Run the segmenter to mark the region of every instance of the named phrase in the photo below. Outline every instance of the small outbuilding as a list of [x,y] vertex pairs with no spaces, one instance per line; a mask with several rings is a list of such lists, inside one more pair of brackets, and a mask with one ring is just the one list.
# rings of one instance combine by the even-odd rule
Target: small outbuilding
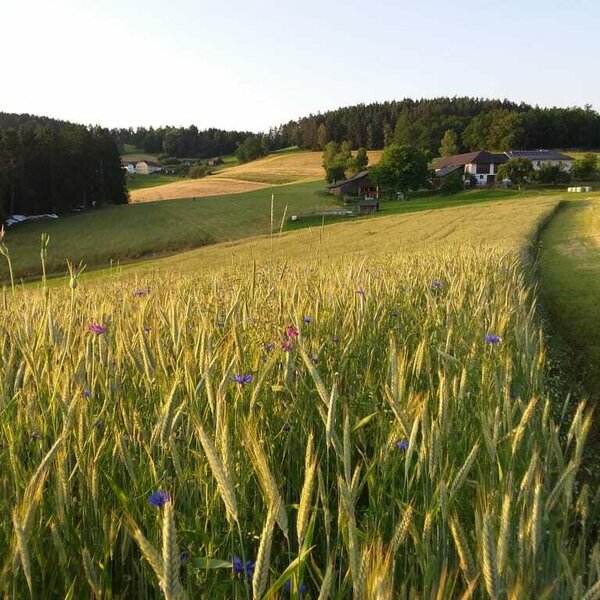
[[373,214],[379,211],[379,201],[376,199],[370,198],[366,198],[358,202],[358,215],[366,215]]
[[373,184],[369,177],[369,171],[365,170],[348,179],[331,184],[329,187],[330,192],[337,196],[348,197],[358,197],[362,196],[366,198],[379,198],[379,192],[378,187]]
[[222,158],[218,157],[214,157],[214,158],[207,159],[206,163],[208,167],[209,166],[218,166],[224,164],[224,162]]

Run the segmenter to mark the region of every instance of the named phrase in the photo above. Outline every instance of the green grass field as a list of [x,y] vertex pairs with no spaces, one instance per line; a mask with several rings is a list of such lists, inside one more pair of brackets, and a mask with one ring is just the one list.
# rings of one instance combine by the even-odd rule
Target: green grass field
[[540,268],[541,290],[548,310],[559,332],[574,350],[575,357],[584,375],[588,387],[597,398],[600,378],[600,302],[600,198],[591,198],[567,202],[546,229],[541,241],[540,254]]
[[[271,194],[276,193],[274,215],[275,227],[279,227],[286,205],[289,213],[331,207],[334,198],[324,192],[322,183],[316,182],[236,195],[154,202],[131,205],[106,207],[97,211],[66,216],[52,222],[41,222],[13,229],[6,233],[12,249],[15,273],[19,277],[40,276],[39,243],[42,232],[49,234],[51,239],[48,251],[48,272],[64,273],[66,258],[76,262],[83,260],[90,268],[107,266],[112,262],[133,260],[145,256],[161,254],[223,241],[233,240],[269,232],[271,224]],[[0,266],[0,281],[5,284],[8,273],[4,264]]]
[[[343,223],[233,242],[56,284],[52,287],[6,289],[0,307],[0,548],[0,592],[4,597],[137,598],[421,598],[593,598],[598,590],[597,546],[592,531],[598,511],[593,489],[576,484],[591,417],[582,405],[570,422],[560,409],[565,399],[549,397],[545,385],[545,351],[527,257],[537,229],[555,211],[559,197],[528,197]],[[15,259],[19,256],[11,235],[5,242]]]

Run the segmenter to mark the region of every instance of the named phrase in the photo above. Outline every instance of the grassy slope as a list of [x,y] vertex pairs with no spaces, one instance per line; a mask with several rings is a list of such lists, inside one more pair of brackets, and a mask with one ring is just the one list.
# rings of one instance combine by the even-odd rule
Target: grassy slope
[[[285,208],[288,214],[309,214],[323,210],[340,207],[339,201],[324,191],[323,182],[313,182],[265,189],[243,194],[192,199],[184,199],[105,208],[96,212],[77,214],[54,221],[31,224],[10,231],[7,237],[17,277],[39,277],[39,238],[43,231],[51,236],[47,265],[49,273],[64,273],[66,259],[85,262],[89,268],[102,268],[110,265],[111,261],[126,262],[144,257],[184,250],[217,242],[236,240],[270,232],[270,195],[275,194],[274,224],[278,231]],[[534,198],[539,192],[518,192],[511,189],[467,192],[446,198],[438,197],[417,198],[407,202],[382,203],[382,212],[368,220],[390,215],[516,198]],[[313,217],[307,216],[294,223],[286,221],[283,227],[285,231],[329,224],[345,219],[334,217]],[[0,262],[0,284],[7,280],[7,271],[4,264]]]
[[600,197],[569,202],[557,215],[544,231],[540,253],[541,292],[548,310],[558,330],[572,348],[588,382],[594,388],[600,381],[600,330],[598,326],[600,319]]
[[[263,264],[273,259],[288,260],[292,263],[313,263],[344,257],[354,261],[374,256],[390,256],[400,251],[418,251],[436,246],[468,244],[501,247],[509,250],[517,246],[558,203],[559,197],[524,198],[493,204],[481,204],[442,209],[424,210],[415,213],[391,215],[381,218],[371,218],[295,231],[255,237],[198,249],[168,257],[126,265],[118,269],[141,278],[164,274],[191,274],[207,269],[218,269],[226,265],[234,265],[244,270],[252,260]],[[98,271],[92,278],[105,276],[106,271]],[[433,269],[432,279],[437,278]]]
[[[51,239],[48,254],[48,268],[50,272],[64,272],[66,259],[85,262],[91,267],[107,266],[111,260],[129,260],[152,254],[157,254],[269,232],[271,195],[275,191],[275,219],[278,226],[286,206],[291,211],[315,210],[332,206],[333,197],[324,192],[322,183],[314,182],[309,184],[282,186],[277,188],[227,196],[187,199],[132,205],[107,207],[97,211],[72,215],[57,220],[31,224],[9,231],[6,240],[10,249],[16,274],[25,277],[39,274],[39,242],[42,231],[48,233]],[[0,266],[0,283],[6,283],[7,272],[3,262]]]

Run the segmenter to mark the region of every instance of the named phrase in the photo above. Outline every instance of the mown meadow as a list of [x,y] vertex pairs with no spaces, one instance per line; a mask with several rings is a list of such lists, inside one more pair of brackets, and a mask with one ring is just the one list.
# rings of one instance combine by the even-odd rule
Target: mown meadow
[[[410,250],[392,251],[408,216],[383,218],[355,228],[372,227],[371,238],[387,238],[389,246],[360,257],[352,251],[358,229],[344,230],[341,224],[320,247],[292,246],[304,231],[282,237],[281,252],[215,269],[177,273],[174,258],[167,269],[133,271],[86,280],[72,266],[71,279],[51,288],[5,288],[0,301],[0,591],[6,598],[600,598],[600,546],[595,542],[596,492],[578,479],[591,411],[545,387],[546,353],[530,276],[531,233],[551,214],[557,203],[511,207],[516,226],[507,234],[508,206],[489,207],[486,221],[480,207],[414,216]],[[278,249],[280,239],[253,242]]]

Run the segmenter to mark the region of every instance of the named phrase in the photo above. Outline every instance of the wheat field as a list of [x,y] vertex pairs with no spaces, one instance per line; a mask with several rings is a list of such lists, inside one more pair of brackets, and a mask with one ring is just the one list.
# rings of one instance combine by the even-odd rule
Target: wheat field
[[577,480],[591,417],[586,406],[553,401],[545,384],[546,357],[527,251],[534,230],[553,212],[556,202],[512,206],[519,230],[509,233],[494,224],[509,216],[489,207],[462,237],[440,226],[441,214],[420,215],[417,226],[425,243],[360,257],[351,253],[354,234],[346,231],[346,256],[324,239],[300,260],[277,250],[277,237],[264,239],[272,253],[259,262],[251,259],[209,270],[198,267],[184,275],[172,269],[136,270],[85,281],[74,267],[63,287],[5,288],[0,304],[0,496],[1,594],[8,598],[361,598],[595,598],[599,597],[600,549],[590,534],[596,505],[589,487]]
[[150,202],[173,199],[228,195],[249,192],[269,187],[269,184],[255,181],[246,181],[238,179],[218,176],[214,175],[198,179],[191,179],[169,183],[153,187],[138,189],[130,191],[130,203]]

